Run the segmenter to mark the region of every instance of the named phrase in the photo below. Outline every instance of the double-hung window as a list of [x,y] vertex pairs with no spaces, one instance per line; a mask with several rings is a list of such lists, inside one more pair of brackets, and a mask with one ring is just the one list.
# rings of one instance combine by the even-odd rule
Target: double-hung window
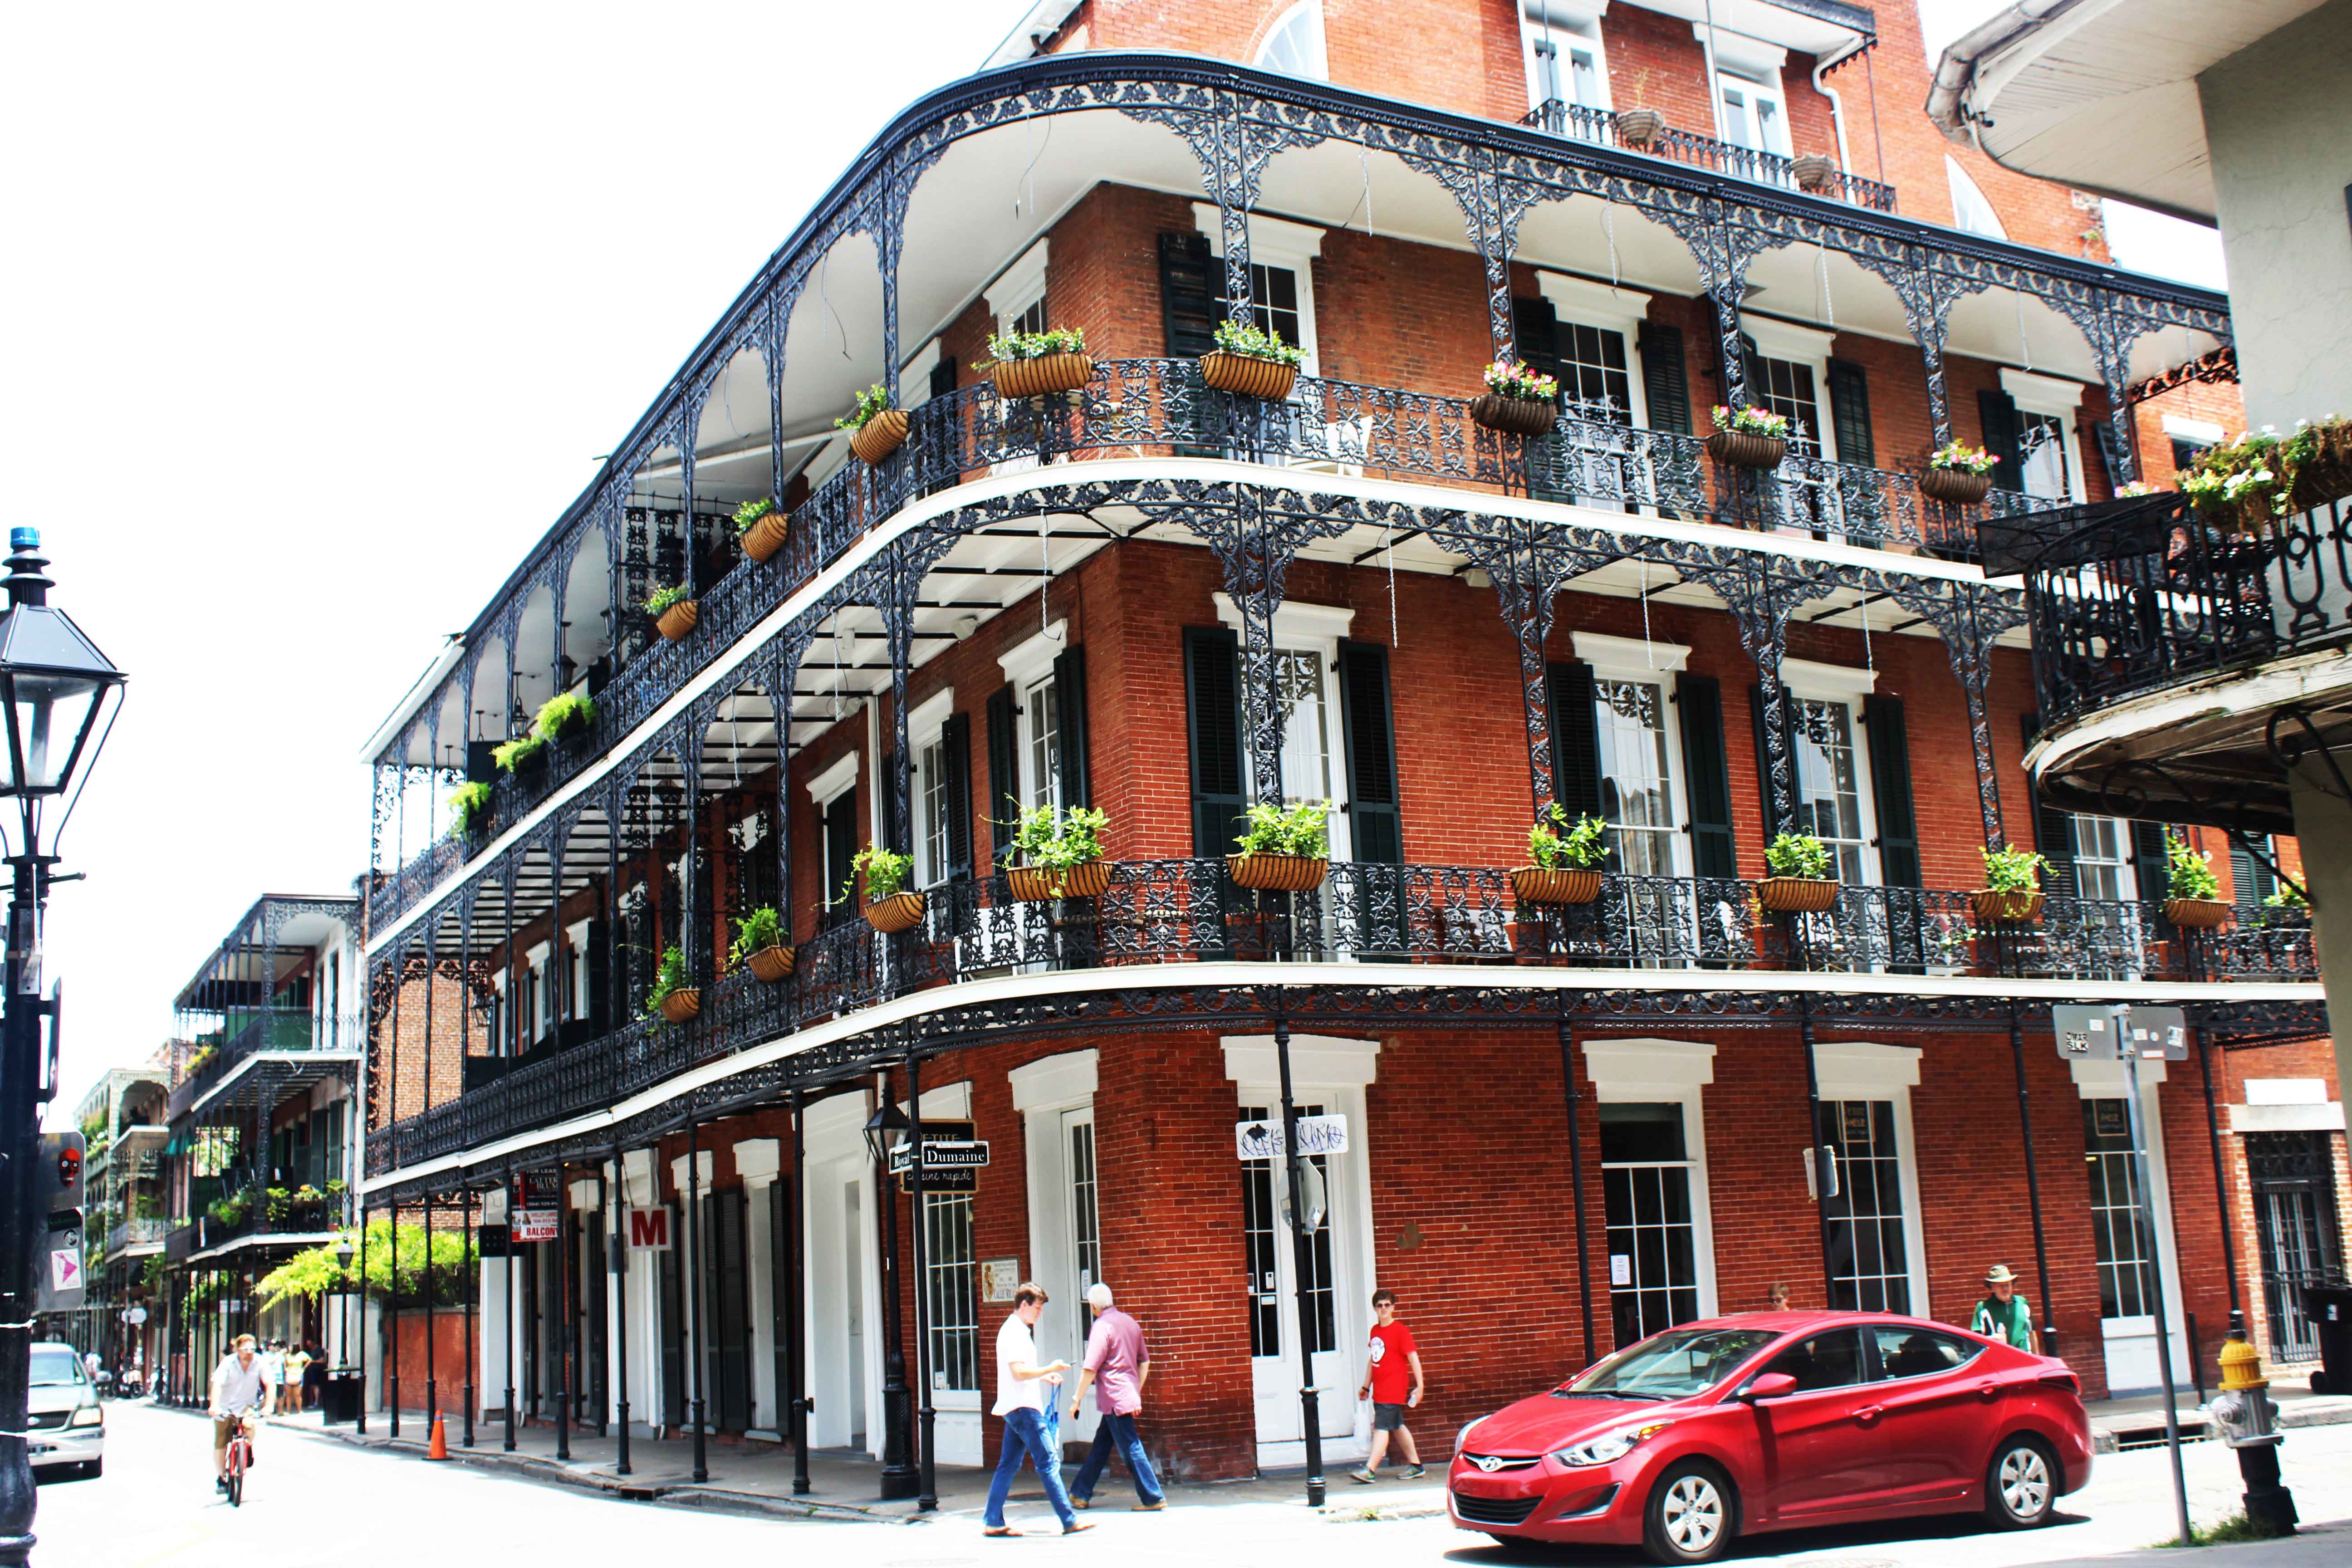
[[1604,132],[1611,103],[1606,52],[1594,7],[1571,0],[1520,0],[1521,38],[1529,100],[1536,123],[1548,131],[1584,140],[1599,140]]
[[1859,710],[1861,700],[1874,685],[1874,672],[1796,659],[1782,660],[1782,679],[1787,689],[1795,773],[1797,820],[1791,830],[1818,837],[1831,853],[1836,879],[1850,886],[1871,885],[1881,880],[1867,742]]
[[827,929],[853,918],[856,907],[850,889],[851,864],[859,841],[856,807],[859,752],[853,750],[810,781],[807,787],[820,822],[820,853],[822,922]]
[[909,751],[914,762],[912,794],[914,812],[914,887],[929,889],[947,879],[950,871],[949,821],[949,767],[943,736],[946,724],[953,711],[954,693],[950,688],[942,689],[911,709],[908,720]]
[[1757,153],[1788,157],[1790,152],[1785,100],[1778,82],[1768,82],[1728,72],[1719,72],[1717,77],[1725,139],[1733,145]]
[[2000,374],[2002,387],[2016,405],[2019,468],[2011,482],[2026,494],[2051,500],[2080,502],[2085,496],[2076,435],[2082,384],[2004,367]]
[[[1300,349],[1305,356],[1303,374],[1318,374],[1316,328],[1311,267],[1320,253],[1323,229],[1254,214],[1247,219],[1254,321],[1258,328]],[[1219,209],[1212,204],[1194,203],[1195,228],[1208,238],[1213,258],[1212,280],[1223,306],[1224,236]]]
[[591,921],[583,920],[569,926],[566,931],[570,973],[570,1019],[585,1019],[590,1016],[593,999],[590,973],[591,953]]
[[[1276,689],[1285,712],[1280,767],[1283,798],[1291,803],[1319,800],[1327,803],[1330,854],[1337,860],[1352,859],[1352,839],[1345,809],[1346,784],[1336,675],[1339,642],[1345,636],[1354,612],[1341,607],[1287,603],[1276,608],[1274,628]],[[1223,624],[1241,631],[1240,612],[1222,591],[1213,597]],[[1249,752],[1248,716],[1244,712],[1244,777],[1255,777]]]

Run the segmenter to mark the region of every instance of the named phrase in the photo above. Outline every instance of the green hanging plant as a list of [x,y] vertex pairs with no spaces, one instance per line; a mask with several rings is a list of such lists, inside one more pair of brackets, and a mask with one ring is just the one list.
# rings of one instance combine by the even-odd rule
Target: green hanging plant
[[675,994],[694,989],[682,949],[677,943],[671,943],[665,949],[653,982],[649,989],[644,1011],[645,1016],[653,1016],[660,1012],[663,1003]]
[[535,716],[532,732],[550,742],[558,741],[584,731],[593,721],[594,700],[583,693],[567,692],[551,698],[542,704]]
[[1772,877],[1810,880],[1826,880],[1832,878],[1832,856],[1821,838],[1810,834],[1781,833],[1766,847],[1765,857],[1768,870]]
[[486,823],[492,798],[492,787],[488,782],[471,781],[456,787],[449,795],[447,804],[455,818],[448,835],[453,837],[464,837],[471,835]]
[[2168,832],[2166,838],[2168,896],[2175,900],[2214,901],[2219,900],[2219,880],[2210,865],[2210,854],[2198,851],[2183,837]]
[[1601,866],[1606,859],[1605,821],[1597,816],[1582,815],[1571,827],[1564,809],[1555,801],[1529,830],[1528,844],[1531,864],[1543,869],[1588,869]]
[[912,857],[870,844],[856,853],[851,865],[851,876],[844,886],[842,896],[845,902],[851,897],[856,886],[859,875],[863,874],[866,899],[869,903],[882,902],[902,891],[912,867]]
[[1278,854],[1310,859],[1328,858],[1328,802],[1302,801],[1285,808],[1261,802],[1246,807],[1244,828],[1236,840],[1236,849],[1243,854]]
[[2032,893],[2039,890],[2041,875],[2051,869],[2049,863],[2038,851],[2016,847],[1995,848],[1986,846],[1982,850],[1986,890],[1998,893]]

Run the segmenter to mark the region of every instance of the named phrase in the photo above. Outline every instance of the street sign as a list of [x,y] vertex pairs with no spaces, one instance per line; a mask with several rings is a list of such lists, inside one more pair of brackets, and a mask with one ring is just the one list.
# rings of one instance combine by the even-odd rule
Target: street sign
[[[927,1175],[941,1171],[986,1167],[990,1163],[990,1146],[987,1141],[968,1139],[926,1142],[923,1146],[923,1169]],[[912,1164],[912,1145],[901,1143],[890,1151],[890,1168],[894,1173],[905,1173]]]
[[2052,1008],[2053,1024],[2059,1053],[2063,1060],[2117,1059],[2122,1054],[2113,1007],[2054,1004]]
[[627,1244],[629,1249],[665,1252],[672,1250],[671,1211],[667,1205],[655,1207],[635,1207],[628,1210]]
[[[1343,1112],[1299,1117],[1297,1122],[1299,1152],[1308,1156],[1348,1152],[1348,1120]],[[1235,1133],[1237,1158],[1244,1160],[1277,1158],[1285,1152],[1284,1126],[1278,1117],[1236,1123]]]
[[2142,1058],[2184,1061],[2188,1058],[2187,1025],[2182,1008],[2133,1005],[2126,1011],[2126,1036]]
[[82,1307],[85,1298],[85,1277],[79,1215],[75,1213],[70,1228],[58,1227],[54,1215],[47,1235],[47,1266],[37,1284],[36,1311],[58,1311]]
[[[923,1183],[926,1193],[975,1192],[977,1171],[990,1164],[988,1142],[977,1139],[974,1121],[925,1121],[921,1125],[924,1151]],[[887,1167],[902,1193],[911,1192],[911,1135],[901,1134],[902,1141],[888,1150]]]
[[514,1178],[514,1193],[509,1204],[509,1239],[513,1245],[557,1240],[560,1234],[559,1209],[562,1184],[557,1171],[545,1170],[517,1173]]
[[509,1227],[509,1242],[520,1244],[557,1240],[560,1232],[559,1216],[554,1209],[519,1209],[511,1214]]

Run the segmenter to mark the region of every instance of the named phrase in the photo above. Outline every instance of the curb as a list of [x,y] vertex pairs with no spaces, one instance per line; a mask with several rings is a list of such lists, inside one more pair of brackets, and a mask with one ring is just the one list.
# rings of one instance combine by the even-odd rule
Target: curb
[[[2150,1410],[2129,1418],[2093,1426],[2094,1452],[2104,1456],[2125,1451],[2121,1439],[2130,1437],[2132,1450],[2164,1445],[2162,1412]],[[2329,1395],[2294,1401],[2278,1405],[2277,1426],[2281,1430],[2352,1424],[2352,1398]],[[2183,1442],[2212,1440],[2214,1433],[2202,1407],[2188,1406],[2179,1410],[2178,1418]]]

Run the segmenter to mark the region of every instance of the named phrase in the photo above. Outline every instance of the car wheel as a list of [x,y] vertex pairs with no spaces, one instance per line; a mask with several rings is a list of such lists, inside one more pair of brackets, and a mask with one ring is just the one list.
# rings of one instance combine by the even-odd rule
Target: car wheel
[[1652,1561],[1669,1565],[1704,1564],[1721,1554],[1736,1531],[1736,1497],[1727,1479],[1717,1468],[1700,1460],[1685,1460],[1669,1468],[1654,1487],[1644,1510],[1643,1547]]
[[1985,1489],[1985,1511],[1997,1527],[2014,1530],[2035,1528],[2049,1522],[2060,1490],[2058,1468],[2046,1445],[2037,1438],[2021,1435],[2005,1439],[1996,1449],[1988,1467]]

